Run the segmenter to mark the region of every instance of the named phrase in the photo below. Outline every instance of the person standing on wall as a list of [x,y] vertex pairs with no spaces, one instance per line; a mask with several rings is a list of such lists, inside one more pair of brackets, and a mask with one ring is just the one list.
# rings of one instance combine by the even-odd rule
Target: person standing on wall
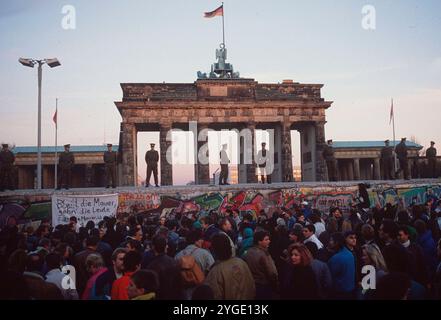
[[147,170],[146,187],[150,187],[150,180],[152,172],[154,177],[155,186],[159,188],[158,179],[158,167],[159,155],[158,151],[154,150],[155,144],[151,142],[150,147],[151,145],[151,150],[147,151],[145,156],[145,160],[147,164]]
[[393,149],[394,148],[389,145],[390,141],[386,139],[385,143],[384,141],[385,145],[381,150],[381,164],[383,172],[383,179],[385,180],[389,180],[394,179],[393,168],[393,164],[394,158],[393,153]]
[[396,174],[397,175],[403,171],[404,177],[404,179],[408,180],[409,178],[409,174],[408,161],[407,157],[408,149],[406,145],[406,138],[402,138],[400,143],[395,147],[395,152],[399,161],[399,165],[400,167]]
[[112,151],[112,144],[107,144],[108,149],[104,154],[103,158],[105,166],[106,180],[106,188],[110,188],[112,184],[112,188],[116,188],[116,180],[117,158],[117,153],[114,151]]
[[230,162],[226,150],[227,148],[227,144],[223,144],[222,146],[222,150],[220,152],[220,160],[221,170],[219,180],[219,185],[229,185],[229,183],[227,183],[229,173],[228,170],[228,165]]
[[65,144],[64,147],[65,151],[62,153],[60,153],[59,160],[60,176],[60,180],[58,186],[58,190],[64,187],[65,189],[69,189],[71,186],[72,169],[75,163],[74,156],[72,152],[70,152],[70,144]]
[[337,165],[337,161],[335,157],[333,146],[333,142],[332,140],[328,140],[323,151],[323,156],[326,162],[328,170],[328,175],[329,181],[337,181],[338,173]]
[[4,191],[6,189],[15,190],[14,183],[14,167],[15,157],[13,153],[9,149],[9,144],[2,144],[2,149],[0,153],[0,191]]
[[436,164],[437,160],[437,151],[435,147],[434,149],[435,142],[433,141],[430,142],[431,146],[431,147],[426,150],[426,156],[428,160],[429,176],[431,178],[436,178],[437,176]]
[[269,169],[269,160],[270,162],[268,150],[265,149],[266,145],[265,141],[261,144],[262,148],[258,153],[257,156],[257,162],[259,169],[261,177],[262,184],[265,184],[265,175],[266,177],[266,182],[271,185],[271,174],[272,173],[268,174]]

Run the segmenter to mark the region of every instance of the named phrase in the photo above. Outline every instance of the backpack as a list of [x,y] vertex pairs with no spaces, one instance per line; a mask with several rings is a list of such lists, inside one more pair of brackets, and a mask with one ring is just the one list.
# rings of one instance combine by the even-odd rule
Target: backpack
[[205,276],[203,272],[193,256],[191,254],[197,249],[196,247],[189,255],[185,255],[179,258],[178,261],[179,268],[183,285],[183,286],[187,288],[196,286],[204,282]]

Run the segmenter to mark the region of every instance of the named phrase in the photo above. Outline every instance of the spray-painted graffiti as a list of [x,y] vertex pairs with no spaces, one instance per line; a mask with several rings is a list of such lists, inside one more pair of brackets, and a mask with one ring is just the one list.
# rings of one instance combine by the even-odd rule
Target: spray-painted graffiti
[[[311,207],[319,210],[326,214],[331,206],[339,206],[343,212],[348,212],[351,207],[357,203],[358,191],[358,185],[340,186],[299,187],[282,189],[246,189],[246,185],[243,190],[214,191],[204,192],[202,186],[178,192],[166,191],[152,193],[148,190],[138,190],[134,192],[119,192],[119,199],[118,216],[133,213],[141,213],[171,216],[178,214],[198,214],[202,216],[213,210],[224,216],[228,210],[238,210],[241,214],[250,213],[256,218],[262,210],[270,214],[279,208],[285,207],[291,209],[302,202],[307,201]],[[387,204],[409,206],[413,204],[422,204],[430,198],[439,198],[441,194],[441,184],[426,184],[422,185],[408,184],[395,185],[383,184],[370,186],[367,189],[371,207],[378,206],[382,207]],[[4,197],[0,195],[0,229],[7,221],[8,217],[13,216],[21,223],[27,223],[51,217],[51,208],[50,195],[19,195]]]
[[118,208],[118,214],[125,213],[146,211],[147,210],[158,207],[161,203],[160,198],[158,194],[146,193],[119,193],[118,200],[119,205]]

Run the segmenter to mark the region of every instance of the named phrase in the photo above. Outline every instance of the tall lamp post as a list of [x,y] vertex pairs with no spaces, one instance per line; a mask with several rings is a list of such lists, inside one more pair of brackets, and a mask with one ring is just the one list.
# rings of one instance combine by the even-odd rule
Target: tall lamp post
[[42,189],[42,167],[41,146],[41,97],[42,75],[42,65],[45,64],[52,68],[56,67],[61,65],[57,58],[50,59],[46,59],[38,60],[34,59],[20,58],[19,62],[24,66],[33,68],[38,63],[38,132],[37,155],[37,189],[40,190]]

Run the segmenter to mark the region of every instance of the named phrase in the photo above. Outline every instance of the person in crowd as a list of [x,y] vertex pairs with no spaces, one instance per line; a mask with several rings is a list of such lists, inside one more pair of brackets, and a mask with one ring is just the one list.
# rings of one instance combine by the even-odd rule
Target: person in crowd
[[402,226],[398,228],[398,234],[397,239],[400,244],[406,249],[409,256],[410,270],[410,274],[413,280],[414,280],[425,286],[427,286],[429,282],[429,271],[426,267],[424,259],[424,254],[421,246],[416,243],[412,243],[410,240],[410,234],[408,226]]
[[238,253],[239,257],[243,257],[249,249],[253,246],[254,242],[254,234],[253,229],[249,228],[245,228],[243,231],[242,240],[239,247],[239,251]]
[[158,288],[159,290],[159,281],[158,276],[155,271],[149,270],[139,270],[133,274],[130,278],[129,284],[127,290],[127,295],[130,300],[152,300],[156,299]]
[[45,258],[48,271],[49,270],[45,277],[46,282],[55,284],[61,292],[63,296],[64,300],[78,300],[79,298],[78,293],[74,286],[63,286],[63,280],[67,275],[61,271],[62,263],[62,257],[57,253],[49,253]]
[[220,233],[213,236],[212,241],[212,249],[216,262],[208,273],[205,283],[211,287],[215,300],[250,300],[255,298],[256,291],[254,278],[247,264],[243,260],[232,255],[232,249],[230,244],[230,240],[224,233]]
[[270,234],[266,231],[257,231],[254,235],[254,246],[249,249],[245,254],[244,259],[248,266],[252,274],[255,281],[256,293],[256,300],[270,300],[274,298],[278,288],[278,273],[274,262],[268,250],[270,242]]
[[160,300],[174,300],[181,299],[183,294],[181,286],[179,270],[177,261],[166,254],[167,242],[167,238],[161,235],[156,235],[152,240],[152,248],[154,253],[154,257],[151,262],[147,265],[146,269],[151,270],[156,272],[159,278],[160,285],[157,298]]
[[111,293],[111,300],[129,300],[127,289],[130,281],[130,277],[137,271],[140,270],[141,263],[142,257],[140,253],[136,251],[130,251],[125,254],[123,261],[123,268],[124,272],[123,276],[113,282]]
[[189,255],[193,256],[196,262],[204,273],[206,275],[215,261],[211,253],[207,250],[203,248],[203,235],[201,230],[196,229],[189,232],[187,236],[186,240],[188,244],[186,248],[179,252],[175,257],[176,260],[178,260],[183,256]]
[[33,300],[63,300],[64,298],[60,289],[53,283],[45,281],[42,272],[44,262],[41,256],[35,253],[33,253],[27,256],[26,268],[23,274],[23,277],[29,294],[29,298]]
[[308,224],[310,225],[306,225],[303,229],[303,233],[304,239],[305,237],[304,244],[305,244],[309,242],[313,242],[318,247],[316,248],[321,249],[323,248],[323,244],[320,241],[315,234],[315,226],[312,224]]
[[417,243],[419,244],[423,251],[424,257],[424,261],[429,273],[429,277],[433,276],[437,264],[436,249],[436,244],[432,236],[432,232],[427,229],[426,223],[422,220],[416,220],[414,224],[416,230],[418,235],[417,239]]
[[97,253],[93,253],[88,256],[86,260],[86,269],[90,275],[90,277],[86,283],[86,287],[82,295],[81,300],[96,300],[98,297],[96,293],[96,279],[108,270],[105,266],[103,257]]
[[82,251],[78,253],[74,257],[74,266],[76,270],[77,289],[80,296],[81,296],[85,288],[87,280],[89,279],[88,273],[86,269],[86,261],[87,257],[91,254],[96,253],[97,246],[99,241],[99,237],[95,236],[89,236],[86,240],[85,245],[86,243],[86,248]]
[[330,246],[331,244],[333,249],[336,253],[329,259],[328,264],[333,280],[333,286],[331,296],[334,299],[347,300],[354,299],[356,286],[355,279],[356,281],[356,264],[354,256],[347,248],[345,245],[345,239],[342,233],[336,233],[331,236]]
[[317,259],[318,249],[315,243],[311,242],[304,244],[311,254],[313,258],[311,264],[314,274],[316,278],[319,299],[326,300],[332,287],[332,277],[328,265],[324,262]]
[[124,273],[124,258],[128,250],[125,248],[118,248],[113,251],[111,258],[112,265],[107,271],[97,276],[95,283],[95,295],[98,300],[109,300],[111,296],[111,291],[114,281],[121,278]]
[[317,284],[315,275],[311,265],[313,258],[308,249],[302,244],[293,244],[288,249],[288,251],[290,258],[285,267],[282,273],[280,287],[281,285],[280,294],[282,299],[287,300],[315,300],[319,299],[319,290]]

